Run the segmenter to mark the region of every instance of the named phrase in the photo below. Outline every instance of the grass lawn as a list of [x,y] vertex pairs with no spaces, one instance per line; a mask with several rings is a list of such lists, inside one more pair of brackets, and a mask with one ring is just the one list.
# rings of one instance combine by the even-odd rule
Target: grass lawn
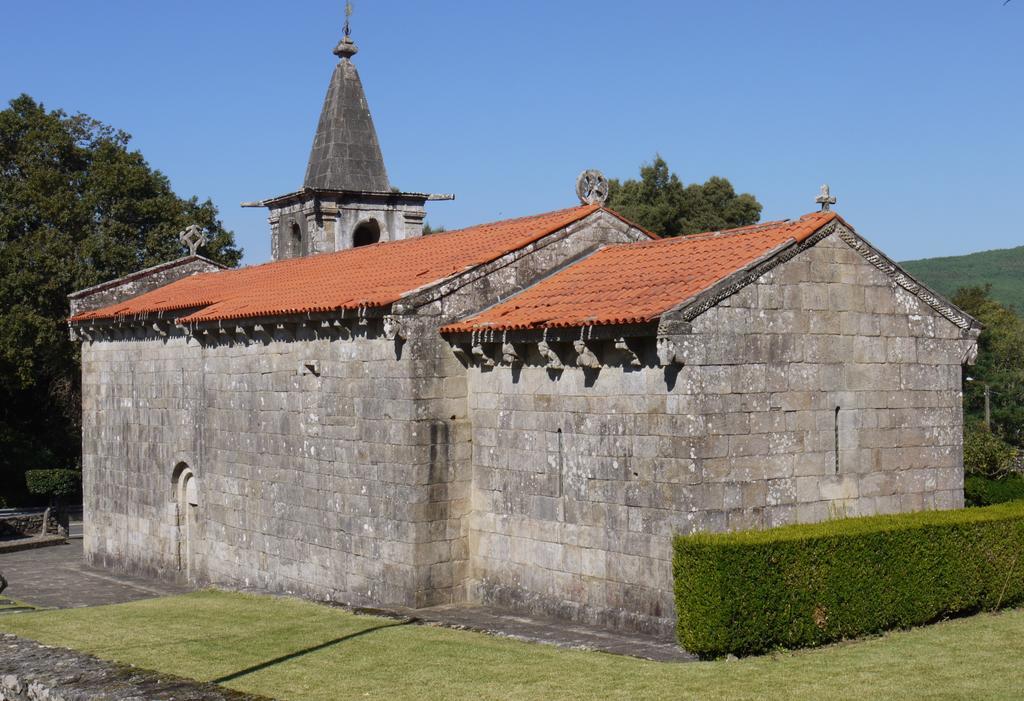
[[363,616],[297,600],[210,591],[112,606],[0,616],[0,629],[50,644],[75,648],[104,658],[177,675],[218,682],[235,689],[285,699],[335,700],[354,698],[413,699],[664,699],[1024,699],[1024,609],[981,615],[827,648],[732,661],[687,663],[657,663],[599,653],[580,652],[477,634]]

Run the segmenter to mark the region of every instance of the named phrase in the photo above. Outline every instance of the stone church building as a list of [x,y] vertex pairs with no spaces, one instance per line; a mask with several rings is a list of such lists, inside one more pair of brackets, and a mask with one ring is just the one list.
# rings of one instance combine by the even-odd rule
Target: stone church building
[[674,627],[670,541],[674,534],[764,527],[844,516],[960,507],[963,501],[961,367],[975,356],[978,323],[905,273],[828,207],[796,219],[662,240],[602,205],[606,182],[590,171],[580,179],[580,206],[426,236],[421,229],[428,194],[399,192],[390,185],[353,56],[357,49],[346,35],[329,88],[301,190],[258,203],[269,210],[274,262],[228,271],[194,252],[203,241],[187,237],[191,255],[72,295],[71,331],[82,344],[85,552],[90,564],[229,587],[252,587],[359,605],[422,607],[453,602],[483,603],[629,629],[664,632]]

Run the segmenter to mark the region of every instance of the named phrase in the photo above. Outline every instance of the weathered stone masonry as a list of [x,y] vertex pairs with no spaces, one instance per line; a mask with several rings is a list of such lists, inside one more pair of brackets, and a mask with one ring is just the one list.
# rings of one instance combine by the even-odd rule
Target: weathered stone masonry
[[[226,327],[188,328],[129,320],[96,329],[82,348],[87,557],[93,564],[233,586],[256,587],[357,604],[428,605],[469,599],[622,627],[664,632],[672,626],[670,539],[674,533],[769,526],[838,516],[955,507],[962,503],[960,368],[974,346],[973,333],[871,262],[850,232],[839,230],[712,304],[682,306],[651,326],[608,329],[584,342],[579,328],[507,344],[483,337],[444,339],[436,329],[503,300],[603,245],[636,241],[642,235],[604,211],[505,256],[407,296],[390,308]],[[175,481],[184,465],[195,475],[195,499],[183,501]]]
[[[265,325],[249,337],[215,329],[193,334],[171,326],[160,337],[145,323],[125,322],[123,332],[112,328],[83,346],[83,414],[87,558],[95,564],[165,576],[183,572],[187,547],[193,559],[190,573],[197,581],[280,590],[351,603],[392,603],[419,606],[464,599],[469,557],[465,517],[469,510],[470,434],[466,405],[466,373],[436,329],[456,316],[506,298],[522,286],[603,243],[632,242],[642,235],[608,214],[602,213],[493,262],[405,299],[391,313]],[[174,500],[178,466],[188,466],[198,482],[198,522],[185,545],[184,512],[193,507]]]
[[659,367],[652,338],[643,345],[641,366],[615,360],[614,341],[604,341],[597,355],[609,360],[596,370],[572,365],[553,373],[537,354],[518,367],[474,367],[469,370],[470,414],[473,427],[474,485],[470,535],[474,598],[609,624],[663,630],[672,625],[671,535],[699,530],[719,531],[823,520],[832,517],[962,506],[961,364],[973,342],[962,330],[885,275],[834,234],[692,320],[692,333],[677,338],[682,367]]

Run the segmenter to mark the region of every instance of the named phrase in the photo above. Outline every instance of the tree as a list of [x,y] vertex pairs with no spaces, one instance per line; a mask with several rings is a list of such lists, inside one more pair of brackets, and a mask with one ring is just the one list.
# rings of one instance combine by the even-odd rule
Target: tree
[[0,112],[0,446],[0,490],[16,501],[25,497],[23,472],[28,469],[75,465],[80,459],[80,400],[77,346],[68,339],[68,293],[184,254],[175,234],[191,223],[208,229],[211,240],[202,253],[226,265],[236,265],[242,256],[231,232],[224,229],[213,202],[178,198],[165,175],[151,168],[139,152],[128,150],[129,135],[82,114],[69,115],[59,110],[51,111],[24,94]]
[[678,176],[670,171],[668,165],[660,155],[656,155],[653,162],[640,166],[640,180],[609,180],[608,206],[634,222],[662,236],[674,236],[739,227],[756,223],[760,217],[762,206],[754,196],[746,193],[737,195],[729,180],[719,177],[711,177],[703,184],[684,185]]
[[1017,447],[1024,447],[1024,357],[1020,354],[1024,345],[1024,320],[1014,310],[999,303],[992,299],[990,286],[961,288],[953,298],[955,304],[985,325],[978,340],[979,350],[977,364],[967,373],[973,380],[964,382],[964,407],[968,418],[980,420],[984,412],[985,384],[989,386],[991,393],[992,419],[992,432]]

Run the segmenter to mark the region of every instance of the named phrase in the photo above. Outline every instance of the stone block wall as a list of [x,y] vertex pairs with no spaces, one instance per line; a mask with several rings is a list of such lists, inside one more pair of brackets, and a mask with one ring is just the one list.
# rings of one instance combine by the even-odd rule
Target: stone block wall
[[177,525],[185,504],[176,503],[175,468],[187,464],[198,482],[197,530],[192,534],[193,576],[199,581],[293,592],[313,597],[364,604],[385,602],[418,605],[423,587],[420,547],[431,527],[429,466],[439,436],[417,409],[416,368],[408,353],[398,357],[395,342],[380,335],[380,319],[352,326],[352,338],[288,338],[281,334],[244,344],[235,340],[204,344],[178,336],[166,340],[99,342],[83,346],[84,395],[85,549],[90,562],[167,576],[179,573],[183,533]]
[[[616,626],[667,632],[674,626],[670,538],[677,533],[765,527],[825,518],[962,506],[961,363],[972,339],[832,235],[693,320],[692,333],[675,338],[685,363],[679,368],[658,368],[653,337],[642,347],[640,367],[608,362],[597,370],[571,366],[553,373],[532,350],[523,367],[469,368],[469,402],[473,436],[474,484],[470,536],[472,599]],[[609,341],[598,357],[614,358]]]
[[66,511],[61,511],[46,509],[32,512],[17,512],[9,514],[0,513],[0,537],[35,536],[43,534],[44,522],[46,526],[45,530],[46,534],[68,536],[68,515]]
[[[323,326],[318,322],[267,324],[268,331],[187,336],[179,328],[163,339],[147,331],[130,340],[95,339],[82,345],[85,554],[92,564],[168,577],[184,577],[187,560],[195,581],[287,592],[359,605],[394,604],[420,606],[466,599],[469,557],[467,517],[470,509],[471,441],[465,370],[437,330],[446,321],[509,296],[522,285],[606,241],[633,241],[639,234],[612,217],[603,214],[596,225],[577,225],[396,305],[392,315]],[[175,481],[185,467],[195,476],[195,506]]]
[[418,412],[432,418],[427,429],[442,438],[431,452],[430,545],[425,548],[422,564],[428,568],[431,591],[453,591],[453,596],[422,599],[423,605],[463,600],[468,596],[464,588],[469,575],[469,521],[473,475],[472,454],[473,432],[467,404],[467,371],[438,332],[443,325],[497,303],[554,271],[606,244],[635,242],[647,236],[613,216],[603,212],[596,215],[435,288],[411,296],[394,305],[394,320],[408,339],[416,369]]

